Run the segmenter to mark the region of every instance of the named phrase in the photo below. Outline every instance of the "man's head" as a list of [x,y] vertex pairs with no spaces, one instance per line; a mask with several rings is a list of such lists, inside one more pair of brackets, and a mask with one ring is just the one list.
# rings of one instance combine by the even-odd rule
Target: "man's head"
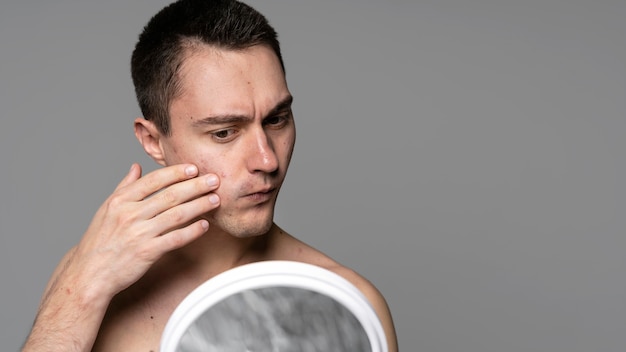
[[141,37],[133,57],[133,74],[137,87],[139,100],[146,117],[135,119],[135,134],[147,153],[162,166],[184,163],[196,164],[201,174],[213,173],[220,177],[220,186],[215,192],[220,198],[220,207],[204,216],[216,228],[234,236],[242,238],[266,233],[272,227],[274,206],[289,164],[295,141],[295,126],[291,111],[292,96],[288,90],[275,32],[263,17],[247,6],[231,1],[219,1],[211,5],[205,0],[183,0],[166,8],[152,19]]
[[141,34],[133,52],[131,62],[131,72],[137,98],[144,118],[153,121],[163,134],[170,134],[169,108],[172,101],[181,94],[180,71],[184,58],[192,51],[204,45],[226,50],[240,50],[259,45],[266,45],[275,53],[284,72],[284,67],[276,32],[263,15],[246,4],[231,0],[180,0],[164,8],[149,21]]

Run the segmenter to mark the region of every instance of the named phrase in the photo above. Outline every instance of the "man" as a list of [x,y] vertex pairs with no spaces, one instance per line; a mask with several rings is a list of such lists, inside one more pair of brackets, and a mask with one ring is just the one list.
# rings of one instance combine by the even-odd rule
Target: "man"
[[135,120],[135,134],[144,149],[162,168],[142,177],[140,166],[135,164],[98,211],[80,242],[66,254],[55,271],[45,291],[35,323],[23,351],[156,351],[165,325],[172,312],[185,296],[206,280],[226,270],[247,263],[268,260],[290,260],[314,264],[338,273],[356,285],[370,301],[382,322],[391,352],[398,350],[390,311],[379,291],[363,277],[281,230],[273,221],[274,205],[289,164],[295,141],[295,127],[291,109],[292,97],[288,89],[276,33],[263,16],[248,6],[235,1],[182,0],[166,7],[152,18],[141,34],[132,56],[131,67],[138,100],[144,117]]

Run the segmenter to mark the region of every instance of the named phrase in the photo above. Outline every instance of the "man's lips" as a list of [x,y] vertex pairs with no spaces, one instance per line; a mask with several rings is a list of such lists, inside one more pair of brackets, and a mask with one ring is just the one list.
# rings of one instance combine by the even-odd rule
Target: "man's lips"
[[265,187],[253,191],[246,194],[244,194],[243,198],[250,199],[254,201],[260,202],[268,200],[274,195],[276,188],[274,187]]

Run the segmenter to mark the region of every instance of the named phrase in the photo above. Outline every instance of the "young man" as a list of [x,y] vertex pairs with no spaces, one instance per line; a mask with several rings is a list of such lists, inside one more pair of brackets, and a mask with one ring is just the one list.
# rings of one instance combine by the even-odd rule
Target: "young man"
[[132,73],[138,99],[144,118],[135,119],[135,134],[145,150],[162,168],[142,177],[140,165],[134,165],[96,214],[82,239],[61,261],[45,291],[37,318],[23,351],[157,351],[164,326],[174,309],[189,292],[208,279],[226,270],[247,263],[268,260],[287,260],[311,263],[336,272],[356,285],[370,301],[382,322],[391,352],[398,350],[390,311],[379,291],[363,277],[281,230],[273,221],[274,205],[289,164],[295,141],[295,127],[291,109],[292,97],[288,89],[276,33],[263,16],[248,6],[234,1],[181,0],[165,8],[151,19],[141,35],[132,56]]

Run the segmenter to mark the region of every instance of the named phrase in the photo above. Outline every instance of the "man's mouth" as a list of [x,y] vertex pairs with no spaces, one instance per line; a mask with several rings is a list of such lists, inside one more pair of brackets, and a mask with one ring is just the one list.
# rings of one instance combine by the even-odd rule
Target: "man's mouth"
[[244,196],[243,198],[247,199],[255,203],[260,203],[265,202],[269,200],[274,196],[276,189],[275,187],[265,187],[267,188],[262,188],[254,191],[245,195]]

